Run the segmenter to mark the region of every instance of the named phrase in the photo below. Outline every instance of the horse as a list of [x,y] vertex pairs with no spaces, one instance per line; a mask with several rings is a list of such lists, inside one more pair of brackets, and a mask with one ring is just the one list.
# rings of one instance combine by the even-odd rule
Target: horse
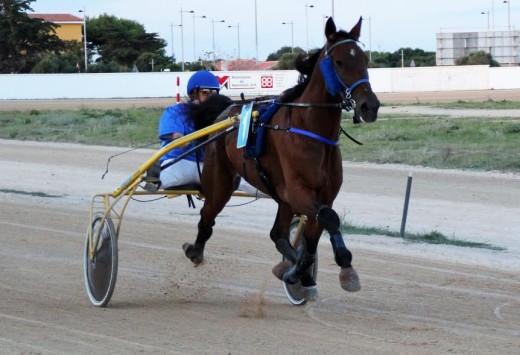
[[[358,291],[361,287],[359,277],[352,265],[352,254],[345,244],[340,228],[340,218],[332,207],[343,181],[342,159],[339,147],[340,123],[343,109],[353,111],[354,122],[375,122],[380,104],[368,80],[368,58],[359,45],[362,17],[350,31],[337,30],[333,18],[328,18],[325,28],[326,43],[321,50],[296,63],[296,67],[299,71],[301,80],[298,84],[282,93],[275,102],[276,110],[269,123],[263,125],[265,142],[262,154],[252,158],[247,156],[244,148],[237,149],[237,130],[219,137],[206,146],[204,166],[201,178],[201,186],[205,199],[201,209],[197,235],[194,243],[184,243],[183,252],[196,266],[203,262],[205,245],[212,234],[216,218],[223,209],[237,187],[237,179],[243,178],[256,188],[272,197],[278,205],[275,221],[270,231],[270,238],[285,259],[273,268],[273,275],[289,284],[300,282],[310,299],[317,294],[317,286],[309,271],[315,260],[319,240],[324,229],[329,233],[335,261],[340,268],[339,278],[341,287],[347,291]],[[229,98],[219,95],[197,108],[199,126],[207,110],[224,111],[215,119],[218,120],[240,112],[242,105],[233,104]],[[304,248],[294,248],[289,240],[290,225],[294,215],[306,215],[308,220],[303,231]]]

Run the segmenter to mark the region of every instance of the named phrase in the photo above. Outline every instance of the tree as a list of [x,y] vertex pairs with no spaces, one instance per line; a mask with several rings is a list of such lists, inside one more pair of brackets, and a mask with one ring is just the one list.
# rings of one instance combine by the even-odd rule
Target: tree
[[132,20],[118,18],[109,14],[104,14],[96,18],[88,19],[87,26],[87,36],[89,48],[94,54],[100,56],[95,62],[106,63],[114,62],[127,67],[132,68],[139,56],[145,53],[151,53],[157,56],[158,62],[168,62],[168,57],[165,56],[164,48],[166,47],[166,43],[163,39],[159,38],[157,33],[147,33],[142,25]]
[[305,51],[299,47],[294,47],[294,50],[293,48],[288,46],[284,46],[274,53],[269,54],[266,60],[269,61],[275,61],[280,60],[280,59],[284,54],[289,53],[289,54],[293,53],[296,55],[305,53]]
[[[376,51],[372,52],[372,61],[370,65],[372,67],[400,67],[404,64],[404,66],[408,66],[413,58],[416,66],[436,66],[435,56],[435,52],[427,52],[421,49],[415,48],[416,49],[408,48],[401,48],[393,53],[387,52],[378,52]],[[404,63],[402,62],[404,57]]]
[[35,0],[0,0],[0,73],[26,73],[30,72],[34,65],[44,57],[47,53],[59,53],[64,47],[64,43],[56,36],[55,29],[58,25],[38,19],[32,19],[28,17],[26,11],[33,11],[29,4]]
[[458,65],[489,65],[492,67],[497,67],[501,65],[498,62],[494,60],[491,54],[484,52],[486,51],[480,50],[482,51],[476,51],[471,53],[467,56],[459,57],[461,58],[456,59],[455,64]]

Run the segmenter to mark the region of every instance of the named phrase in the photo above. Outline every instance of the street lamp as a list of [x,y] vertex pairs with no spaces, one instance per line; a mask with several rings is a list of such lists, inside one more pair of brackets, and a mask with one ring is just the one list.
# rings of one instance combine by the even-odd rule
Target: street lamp
[[87,72],[88,64],[87,44],[86,27],[86,11],[84,6],[83,10],[79,10],[80,13],[83,13],[83,32],[84,52],[84,57],[85,67],[84,72]]
[[240,25],[237,21],[237,25],[236,26],[228,25],[228,28],[237,28],[238,47],[238,58],[236,59],[240,59]]
[[508,1],[509,0],[504,0],[503,3],[507,3],[508,9],[508,28],[509,32],[511,30],[510,15],[510,0]]
[[293,29],[293,25],[294,25],[293,21],[289,22],[282,22],[282,25],[290,25],[291,27],[291,52],[293,55],[294,51],[294,44]]
[[361,18],[364,20],[368,20],[369,26],[369,57],[369,61],[372,62],[372,48],[371,31],[371,17],[367,17],[369,18]]
[[490,26],[490,12],[488,11],[482,11],[481,14],[487,14],[487,28],[489,32]]
[[193,10],[189,11],[183,11],[181,7],[180,11],[181,19],[181,25],[180,23],[181,31],[181,57],[182,62],[181,64],[182,70],[183,72],[185,68],[184,51],[184,44],[183,27],[184,29],[183,22],[183,13],[193,13]]
[[307,5],[307,3],[305,4],[306,22],[306,45],[307,53],[309,52],[308,35],[308,8],[314,8],[314,5]]
[[213,47],[213,51],[214,61],[215,59],[215,23],[223,23],[226,21],[224,20],[219,20],[215,21],[214,19],[211,20],[212,24],[212,31]]
[[195,27],[195,18],[206,18],[206,16],[205,15],[201,16],[195,16],[195,11],[190,11],[191,14],[192,12],[193,26],[193,46],[194,62],[198,61],[197,60],[196,51],[196,44]]
[[259,59],[258,50],[258,31],[257,14],[257,1],[255,0],[254,4],[255,6],[255,38],[256,56],[256,62],[257,64]]
[[172,65],[174,62],[174,34],[173,30],[174,26],[177,27],[181,27],[181,25],[174,25],[172,22],[171,25],[171,41],[172,53],[171,51],[172,57]]

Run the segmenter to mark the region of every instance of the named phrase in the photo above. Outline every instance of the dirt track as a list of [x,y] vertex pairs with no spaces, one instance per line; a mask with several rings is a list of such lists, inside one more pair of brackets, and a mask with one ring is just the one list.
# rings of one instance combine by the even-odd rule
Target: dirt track
[[[347,236],[362,283],[362,290],[354,295],[341,290],[327,237],[321,238],[318,283],[320,296],[317,302],[301,307],[290,306],[279,282],[270,274],[279,257],[268,235],[274,214],[274,203],[265,199],[246,206],[226,208],[218,219],[213,238],[208,244],[205,264],[196,268],[182,255],[181,244],[194,239],[198,210],[189,209],[184,199],[162,200],[149,203],[132,202],[125,217],[119,243],[119,275],[114,295],[107,309],[91,307],[84,290],[82,264],[83,242],[88,221],[88,202],[94,193],[112,190],[150,155],[151,151],[136,152],[114,159],[105,180],[100,179],[108,157],[123,150],[118,148],[6,141],[0,139],[0,343],[2,353],[121,353],[236,354],[240,353],[299,354],[437,354],[442,353],[477,354],[517,354],[520,346],[520,219],[520,176],[491,173],[476,173],[366,164],[345,164],[345,183],[334,208],[354,224],[399,228],[407,175],[412,170],[414,179],[407,231],[439,230],[447,235],[507,247],[506,252],[408,243],[381,236]],[[45,193],[56,197],[37,197],[34,192]]]

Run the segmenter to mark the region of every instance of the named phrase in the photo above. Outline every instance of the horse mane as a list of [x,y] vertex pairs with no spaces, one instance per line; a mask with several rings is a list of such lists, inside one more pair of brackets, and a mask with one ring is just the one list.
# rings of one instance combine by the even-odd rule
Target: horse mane
[[193,120],[195,125],[195,129],[198,130],[206,127],[214,123],[216,119],[220,114],[234,103],[232,99],[227,96],[223,95],[211,95],[204,103],[190,105],[188,113],[189,117]]
[[291,102],[302,95],[304,91],[311,79],[312,73],[322,50],[318,50],[310,55],[299,55],[295,60],[295,66],[296,70],[300,73],[297,84],[291,88],[284,91],[280,96],[281,102]]

